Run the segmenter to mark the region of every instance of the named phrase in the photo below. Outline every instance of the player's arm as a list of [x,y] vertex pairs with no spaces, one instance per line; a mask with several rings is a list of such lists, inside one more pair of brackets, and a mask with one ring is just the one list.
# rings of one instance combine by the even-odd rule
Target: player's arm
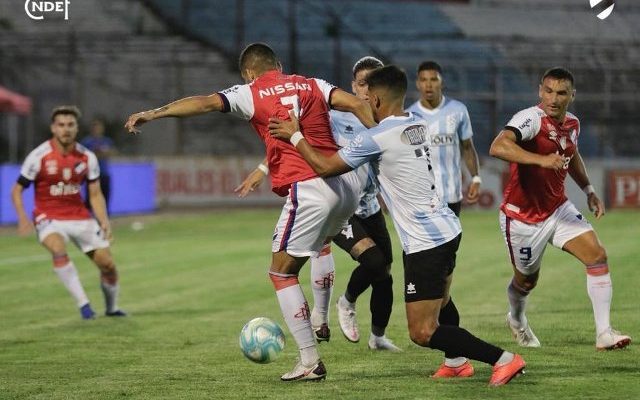
[[598,219],[605,214],[605,207],[603,202],[598,197],[595,192],[593,187],[590,182],[584,162],[579,152],[577,149],[568,166],[568,173],[580,188],[584,191],[587,196],[587,201],[589,208],[594,214],[597,220]]
[[535,165],[545,168],[557,170],[562,169],[565,161],[563,156],[556,153],[542,155],[524,150],[517,142],[517,133],[510,129],[503,129],[492,143],[490,149],[490,155],[505,161],[522,164]]
[[139,127],[145,123],[156,119],[170,117],[185,117],[202,114],[215,111],[222,111],[224,107],[223,101],[218,93],[216,93],[206,96],[192,96],[178,100],[161,107],[151,110],[140,112],[130,115],[124,127],[130,132],[135,134],[140,132]]
[[362,123],[365,127],[369,128],[376,125],[370,105],[365,101],[360,99],[355,96],[337,88],[331,92],[330,103],[331,108],[339,111],[350,112],[356,116]]
[[473,178],[467,194],[467,201],[472,204],[478,200],[479,196],[479,189],[481,184],[481,180],[479,176],[479,163],[477,153],[472,138],[461,141],[461,151],[462,157],[469,172]]
[[99,179],[88,181],[88,194],[90,203],[95,217],[104,233],[104,237],[108,240],[112,240],[112,234],[110,224],[108,217],[105,199],[101,189]]
[[[18,228],[17,228],[19,236],[24,236],[30,234],[33,230],[33,225],[31,221],[26,214],[23,201],[22,194],[26,186],[24,186],[22,180],[26,180],[26,178],[21,177],[19,181],[13,185],[11,193],[12,202],[18,218]],[[29,181],[26,182],[30,183]]]
[[248,193],[253,191],[262,184],[269,172],[267,158],[265,157],[261,163],[249,174],[239,186],[234,189],[234,192],[238,193],[238,196],[242,198],[246,196]]
[[269,129],[272,136],[284,140],[290,141],[292,144],[305,160],[319,176],[324,177],[336,176],[352,170],[353,168],[344,161],[337,152],[328,157],[319,152],[310,145],[304,138],[299,129],[298,121],[293,112],[290,112],[291,120],[282,120],[275,118],[270,118]]

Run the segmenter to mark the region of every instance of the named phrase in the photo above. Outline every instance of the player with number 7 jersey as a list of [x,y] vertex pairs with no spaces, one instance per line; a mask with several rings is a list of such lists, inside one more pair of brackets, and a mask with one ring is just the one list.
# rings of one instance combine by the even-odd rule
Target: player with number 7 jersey
[[263,43],[253,43],[243,50],[239,62],[240,71],[245,83],[207,96],[196,96],[184,98],[159,108],[130,115],[125,127],[132,133],[139,133],[138,126],[154,119],[168,117],[185,117],[215,111],[233,114],[249,121],[265,144],[273,191],[279,195],[287,197],[272,239],[272,260],[269,272],[286,323],[300,351],[300,361],[280,378],[284,381],[317,380],[326,378],[326,369],[320,358],[311,324],[309,307],[298,281],[299,271],[309,257],[317,255],[328,240],[339,232],[356,209],[360,195],[366,181],[366,171],[360,170],[338,177],[321,179],[290,144],[271,137],[268,130],[269,118],[288,118],[292,110],[304,128],[310,144],[324,154],[331,155],[337,151],[329,123],[328,108],[354,113],[367,127],[375,125],[369,104],[321,80],[283,74],[280,63],[272,49]]

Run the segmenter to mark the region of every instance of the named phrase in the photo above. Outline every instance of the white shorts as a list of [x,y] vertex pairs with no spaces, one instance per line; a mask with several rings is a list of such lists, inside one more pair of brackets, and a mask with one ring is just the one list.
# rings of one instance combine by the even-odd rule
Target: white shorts
[[569,200],[561,205],[545,220],[538,223],[531,224],[510,218],[500,211],[500,227],[504,237],[512,264],[524,275],[530,275],[539,270],[541,262],[547,243],[551,243],[553,246],[561,249],[568,241],[588,231],[594,230],[591,225]]
[[331,237],[339,233],[346,225],[348,220],[354,213],[357,207],[364,180],[356,170],[339,176],[327,178],[317,178],[295,183],[290,188],[288,197],[276,226],[272,243],[272,252],[286,251],[289,255],[296,257],[315,256],[320,252],[327,237]]
[[64,238],[65,242],[72,241],[82,252],[86,253],[97,249],[108,248],[110,245],[109,241],[105,239],[104,234],[102,230],[95,219],[73,220],[55,220],[43,219],[36,224],[36,230],[39,242],[42,243],[47,236],[53,233],[59,234]]

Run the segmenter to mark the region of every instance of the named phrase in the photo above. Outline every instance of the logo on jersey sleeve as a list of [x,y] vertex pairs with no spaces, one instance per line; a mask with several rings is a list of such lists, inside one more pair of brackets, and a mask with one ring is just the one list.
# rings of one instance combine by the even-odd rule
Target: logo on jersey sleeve
[[405,128],[401,135],[401,140],[403,144],[419,145],[425,143],[426,139],[426,130],[424,125],[412,125],[406,128]]
[[411,282],[410,281],[407,285],[406,293],[409,294],[416,294],[416,291],[415,284],[414,284]]
[[531,118],[527,118],[524,122],[519,125],[518,128],[519,130],[523,130],[525,128],[531,127],[530,126],[532,122],[532,120]]

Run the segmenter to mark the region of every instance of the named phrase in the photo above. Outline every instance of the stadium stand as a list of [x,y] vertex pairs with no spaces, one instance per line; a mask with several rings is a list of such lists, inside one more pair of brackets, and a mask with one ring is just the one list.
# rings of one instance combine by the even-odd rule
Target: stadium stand
[[[405,68],[413,81],[417,64],[426,59],[436,59],[445,69],[446,93],[466,103],[470,111],[479,154],[486,154],[493,136],[513,112],[535,102],[537,81],[544,69],[559,63],[575,71],[580,95],[574,109],[583,121],[582,151],[586,156],[635,155],[640,151],[640,141],[629,141],[638,122],[634,111],[639,105],[640,34],[633,23],[640,15],[640,5],[616,3],[615,25],[597,19],[584,0],[537,0],[415,1],[364,0],[140,0],[88,1],[73,3],[71,18],[64,23],[34,24],[26,18],[21,7],[0,4],[0,83],[16,90],[34,94],[38,98],[35,121],[41,121],[50,107],[64,99],[77,99],[87,114],[102,113],[121,120],[128,112],[190,94],[205,94],[238,82],[236,56],[245,44],[255,41],[267,41],[280,54],[286,70],[321,77],[348,89],[350,80],[350,65],[363,55],[374,55]],[[128,152],[139,154],[261,154],[262,146],[242,121],[215,115],[181,121],[169,120],[148,127],[153,135],[142,135],[141,140],[119,144]],[[417,98],[416,90],[410,85],[409,102]],[[34,88],[33,76],[40,78]]]

